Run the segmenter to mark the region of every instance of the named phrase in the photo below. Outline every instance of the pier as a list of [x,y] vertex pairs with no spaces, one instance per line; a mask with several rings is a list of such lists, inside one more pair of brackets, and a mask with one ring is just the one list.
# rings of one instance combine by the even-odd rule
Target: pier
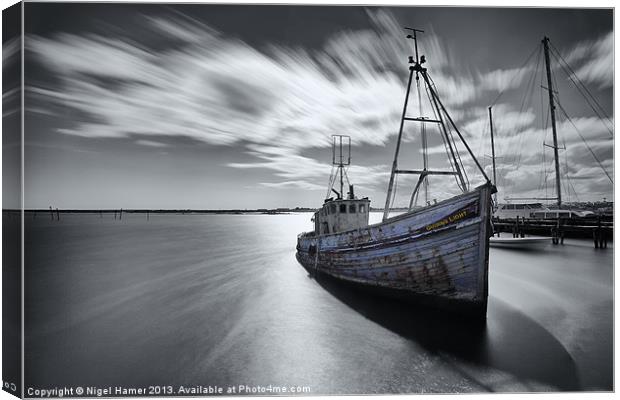
[[527,234],[529,235],[552,236],[554,244],[563,244],[564,238],[571,238],[592,239],[595,248],[607,248],[607,243],[613,240],[613,220],[610,218],[598,216],[597,217],[573,219],[568,218],[550,219],[531,219],[525,218],[507,219],[493,218],[493,224],[494,230],[498,235],[502,233],[508,233],[513,235],[513,237],[523,237]]

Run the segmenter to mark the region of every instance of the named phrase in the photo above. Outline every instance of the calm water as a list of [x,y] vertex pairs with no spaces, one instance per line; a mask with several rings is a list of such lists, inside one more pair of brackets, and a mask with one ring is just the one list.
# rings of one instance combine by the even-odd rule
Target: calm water
[[108,215],[61,215],[61,221],[50,221],[48,215],[27,216],[26,247],[26,387],[82,386],[209,385],[309,385],[313,394],[581,390],[612,390],[613,250],[595,250],[590,242],[567,240],[564,246],[549,246],[544,253],[490,249],[490,294],[487,326],[481,329],[438,313],[420,312],[405,304],[374,298],[329,282],[312,280],[295,259],[296,233],[311,229],[310,214],[286,215],[152,215],[148,222],[144,215],[125,214],[121,222]]

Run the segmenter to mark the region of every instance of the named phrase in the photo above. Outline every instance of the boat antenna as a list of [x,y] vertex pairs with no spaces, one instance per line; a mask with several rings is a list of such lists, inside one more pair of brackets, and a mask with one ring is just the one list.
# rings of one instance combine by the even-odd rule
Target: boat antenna
[[[415,55],[415,62],[416,64],[420,64],[418,48],[417,41],[417,32],[424,33],[424,30],[417,29],[413,28],[406,27],[403,29],[411,31],[413,35],[410,34],[405,38],[409,39],[413,39],[414,41]],[[417,70],[416,73],[416,79],[419,79]]]
[[[330,179],[330,184],[328,190],[328,197],[330,192],[335,192],[340,200],[344,198],[344,181],[346,176],[347,183],[350,183],[346,174],[345,167],[349,166],[351,161],[351,137],[346,135],[332,135],[332,165],[338,168],[336,172]],[[340,192],[336,191],[333,187],[339,175]]]

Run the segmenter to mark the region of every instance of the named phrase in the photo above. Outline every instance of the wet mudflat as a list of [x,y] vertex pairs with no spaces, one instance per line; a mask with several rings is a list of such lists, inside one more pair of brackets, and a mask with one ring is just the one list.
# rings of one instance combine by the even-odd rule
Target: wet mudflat
[[120,222],[109,215],[61,215],[60,222],[39,216],[26,218],[26,285],[25,387],[84,386],[212,385],[227,386],[309,386],[312,394],[612,390],[613,290],[613,249],[596,250],[590,241],[567,240],[564,246],[550,246],[542,251],[490,250],[490,296],[486,327],[475,326],[452,316],[370,296],[326,280],[314,280],[295,260],[296,234],[311,229],[310,214],[285,215],[153,215],[125,214]]

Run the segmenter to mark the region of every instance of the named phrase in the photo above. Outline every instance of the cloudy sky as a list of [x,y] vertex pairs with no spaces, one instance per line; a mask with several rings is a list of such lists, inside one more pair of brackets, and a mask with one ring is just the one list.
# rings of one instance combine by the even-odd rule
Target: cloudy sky
[[[402,26],[423,28],[420,45],[437,90],[471,147],[490,174],[488,106],[493,105],[500,196],[554,196],[552,150],[542,144],[552,144],[544,75],[541,39],[548,35],[558,55],[551,55],[557,94],[569,120],[558,108],[564,200],[598,200],[612,197],[613,161],[613,23],[611,10],[373,7],[339,7],[26,3],[25,204],[27,208],[203,208],[315,207],[322,203],[331,170],[331,134],[351,135],[353,165],[347,172],[359,195],[370,197],[375,207],[383,205],[406,86],[408,57],[413,52]],[[410,122],[405,128],[401,167],[421,167],[420,126]],[[449,169],[439,133],[428,126],[430,164],[432,168]],[[573,85],[558,61],[561,55],[595,99],[596,114]],[[431,198],[442,198],[458,192],[452,179],[434,177],[430,182]],[[415,180],[399,177],[396,206],[405,204]],[[483,181],[461,146],[461,154],[472,186]],[[418,116],[421,109],[414,94],[407,114]],[[432,111],[423,101],[421,114],[432,117]]]

